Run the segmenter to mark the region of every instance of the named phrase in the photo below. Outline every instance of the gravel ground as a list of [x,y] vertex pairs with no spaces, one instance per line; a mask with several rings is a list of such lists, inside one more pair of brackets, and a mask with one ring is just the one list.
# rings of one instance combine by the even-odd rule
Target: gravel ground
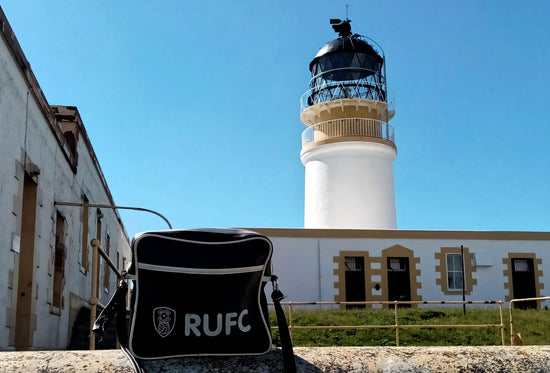
[[[294,348],[298,372],[331,372],[374,372],[391,373],[421,372],[425,373],[438,372],[456,373],[473,372],[550,372],[550,346],[530,346],[514,347],[485,346],[481,347],[348,347]],[[95,372],[108,373],[131,373],[132,369],[127,359],[120,350],[104,350],[100,351],[52,351],[0,352],[0,373],[30,373],[34,372],[47,373]],[[151,373],[192,372],[282,372],[282,360],[279,349],[259,357],[201,358],[184,358],[161,361],[151,361],[146,363],[146,371]]]

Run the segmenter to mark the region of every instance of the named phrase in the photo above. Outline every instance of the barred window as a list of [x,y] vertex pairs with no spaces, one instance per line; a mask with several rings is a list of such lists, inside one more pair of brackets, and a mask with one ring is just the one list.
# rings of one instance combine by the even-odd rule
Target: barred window
[[403,272],[407,271],[407,262],[406,258],[388,258],[388,262],[389,270],[393,271],[394,272]]
[[527,272],[529,271],[529,267],[527,259],[515,259],[513,260],[514,266],[514,271],[517,272]]
[[362,257],[345,257],[345,268],[346,272],[358,272],[363,271],[364,267],[364,258]]

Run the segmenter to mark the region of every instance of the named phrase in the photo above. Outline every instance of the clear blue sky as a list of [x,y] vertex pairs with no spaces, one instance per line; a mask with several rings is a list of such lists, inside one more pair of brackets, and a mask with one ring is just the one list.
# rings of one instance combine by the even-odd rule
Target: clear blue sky
[[[344,18],[347,3],[353,31],[373,38],[385,49],[388,83],[395,96],[396,116],[391,122],[395,129],[398,152],[394,165],[398,227],[404,229],[501,230],[550,231],[550,0],[512,1],[505,0],[417,1],[179,1],[40,1],[2,0],[1,4],[50,104],[77,105],[117,205],[149,207],[166,215],[176,227],[303,227],[304,168],[299,159],[303,126],[299,119],[299,98],[307,88],[310,61],[325,43],[335,38],[328,18]],[[129,235],[140,231],[165,228],[163,221],[153,215],[136,212],[121,213]]]

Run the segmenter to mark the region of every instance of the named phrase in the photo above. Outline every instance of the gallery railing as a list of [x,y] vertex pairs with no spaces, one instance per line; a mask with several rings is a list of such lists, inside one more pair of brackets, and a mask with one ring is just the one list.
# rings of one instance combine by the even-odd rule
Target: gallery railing
[[395,145],[394,127],[387,123],[379,120],[367,118],[341,118],[318,123],[305,129],[302,134],[302,147],[309,144],[330,139],[334,139],[346,137],[356,137],[358,138],[363,137],[376,138],[389,141]]
[[383,84],[373,83],[354,82],[327,82],[317,85],[303,93],[300,99],[300,113],[314,105],[330,101],[344,99],[363,99],[383,102],[387,103],[387,109],[390,113],[395,111],[395,101],[393,91],[386,88]]

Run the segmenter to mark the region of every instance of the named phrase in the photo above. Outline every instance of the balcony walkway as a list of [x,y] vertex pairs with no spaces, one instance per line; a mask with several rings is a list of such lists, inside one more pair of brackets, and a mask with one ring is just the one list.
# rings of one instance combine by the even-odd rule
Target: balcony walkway
[[390,124],[378,120],[365,118],[344,118],[330,120],[316,124],[305,129],[302,134],[302,147],[317,143],[324,143],[328,141],[370,141],[377,139],[384,141],[395,148],[395,142],[394,129]]

